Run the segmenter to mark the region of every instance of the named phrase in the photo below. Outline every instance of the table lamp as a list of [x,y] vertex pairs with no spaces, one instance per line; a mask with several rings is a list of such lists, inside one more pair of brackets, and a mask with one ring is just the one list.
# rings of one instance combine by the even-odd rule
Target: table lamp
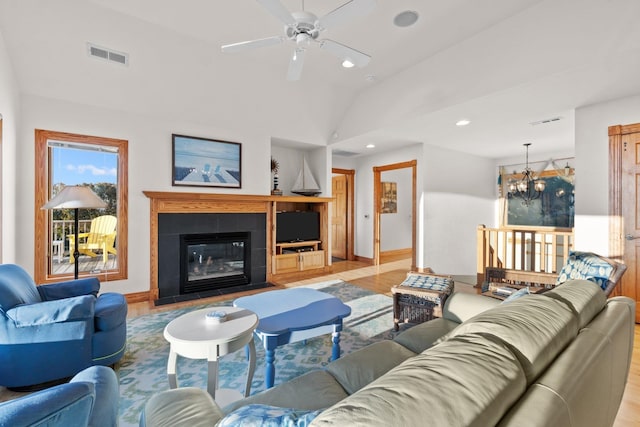
[[78,280],[79,272],[79,244],[78,239],[79,217],[79,208],[94,208],[99,209],[108,207],[106,203],[88,187],[82,186],[65,186],[60,192],[42,207],[42,209],[74,209],[74,256],[75,263],[74,268],[74,278]]

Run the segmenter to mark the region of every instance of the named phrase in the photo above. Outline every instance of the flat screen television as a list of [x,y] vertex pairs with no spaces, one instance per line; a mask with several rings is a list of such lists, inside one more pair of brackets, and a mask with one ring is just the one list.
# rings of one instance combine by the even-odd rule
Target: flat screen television
[[314,240],[320,240],[320,218],[318,212],[310,211],[297,211],[293,212],[281,212],[277,213],[276,222],[277,220],[276,242],[280,243],[285,242],[290,242]]

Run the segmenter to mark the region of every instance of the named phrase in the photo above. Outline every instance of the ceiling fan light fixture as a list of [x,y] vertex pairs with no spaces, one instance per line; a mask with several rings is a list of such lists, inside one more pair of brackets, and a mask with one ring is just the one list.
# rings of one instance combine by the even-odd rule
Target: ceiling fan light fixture
[[348,59],[344,59],[342,63],[342,67],[347,68],[353,68],[355,65],[351,60],[347,58]]
[[225,45],[221,46],[222,52],[234,52],[278,44],[284,41],[289,41],[295,44],[293,55],[291,56],[287,79],[292,81],[299,80],[303,66],[304,51],[313,43],[317,43],[320,48],[333,55],[340,60],[345,68],[358,67],[365,67],[371,59],[369,55],[335,41],[325,38],[319,39],[320,33],[327,29],[342,25],[352,19],[365,16],[375,8],[377,0],[350,0],[319,18],[314,14],[304,10],[304,1],[302,1],[302,11],[291,12],[282,4],[282,0],[255,0],[284,25],[284,36],[275,36]]

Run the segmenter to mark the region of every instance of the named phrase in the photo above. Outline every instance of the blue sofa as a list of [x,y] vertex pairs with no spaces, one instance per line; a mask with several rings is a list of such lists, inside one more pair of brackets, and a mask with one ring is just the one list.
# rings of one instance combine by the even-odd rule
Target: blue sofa
[[25,427],[47,426],[52,427],[86,426],[97,427],[110,427],[118,425],[118,401],[119,397],[118,380],[114,371],[110,368],[102,366],[93,366],[82,371],[72,378],[71,382],[60,385],[0,404],[0,426]]
[[91,365],[111,365],[121,359],[125,352],[127,303],[123,295],[118,293],[105,293],[98,295],[100,284],[98,278],[88,278],[46,285],[36,286],[30,275],[22,268],[13,264],[1,264],[0,269],[0,385],[10,388],[21,388],[69,378]]

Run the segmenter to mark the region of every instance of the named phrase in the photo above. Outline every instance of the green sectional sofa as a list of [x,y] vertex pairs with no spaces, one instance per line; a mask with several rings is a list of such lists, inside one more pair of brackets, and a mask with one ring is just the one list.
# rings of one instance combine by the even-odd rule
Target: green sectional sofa
[[[506,303],[484,296],[455,292],[446,302],[442,317],[413,327],[398,335],[395,340],[375,343],[331,363],[324,369],[311,372],[220,409],[205,391],[194,388],[169,390],[155,395],[147,403],[141,416],[141,426],[206,426],[239,425],[246,413],[266,409],[265,416],[294,425],[332,426],[381,426],[404,425],[457,426],[612,426],[620,404],[628,375],[633,346],[635,310],[634,301],[625,297],[606,298],[601,289],[591,281],[571,280],[546,293],[528,295]],[[284,416],[272,407],[289,408]]]

